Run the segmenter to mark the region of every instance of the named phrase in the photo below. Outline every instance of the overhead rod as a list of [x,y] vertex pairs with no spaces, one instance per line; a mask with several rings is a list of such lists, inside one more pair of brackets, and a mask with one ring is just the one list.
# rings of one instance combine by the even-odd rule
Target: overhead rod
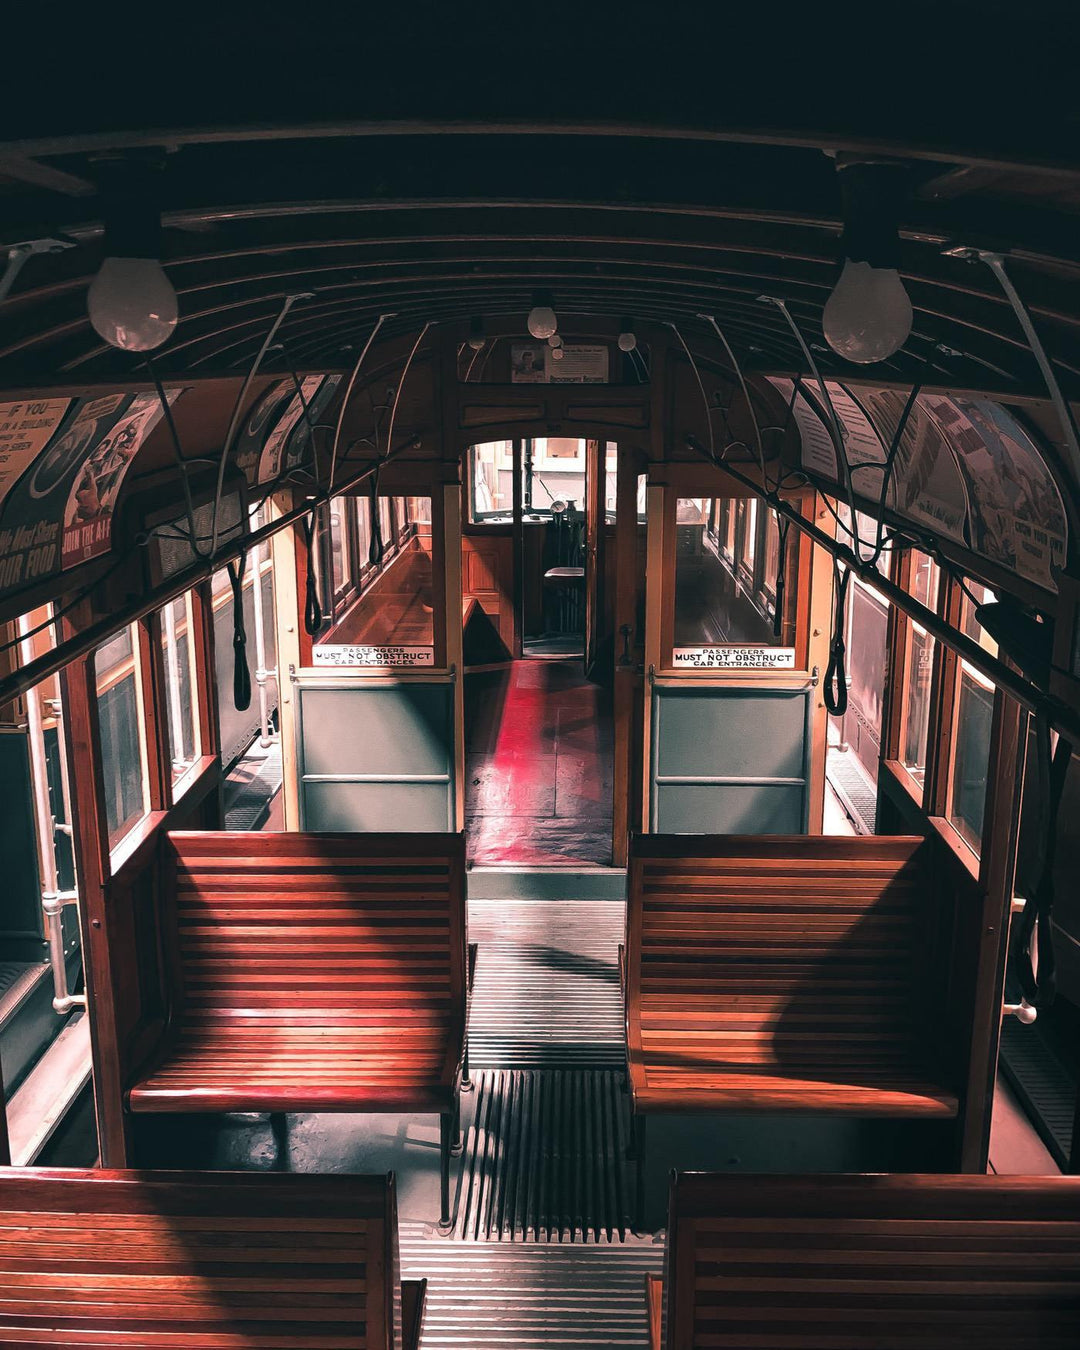
[[893,604],[1030,712],[1045,715],[1052,726],[1074,740],[1080,735],[1080,716],[1060,701],[1039,688],[911,596],[893,581],[857,557],[853,550],[828,534],[771,491],[763,491],[756,481],[729,463],[713,457],[695,435],[687,434],[686,445],[725,473],[748,488],[861,579],[878,591]]
[[303,502],[267,524],[223,545],[214,556],[192,565],[165,582],[0,680],[0,706],[16,698],[78,658],[86,655],[121,629],[182,595],[194,586],[209,579],[222,567],[307,515],[315,508],[359,486],[385,465],[419,444],[419,437],[415,435],[395,450],[386,454],[334,489],[306,493]]

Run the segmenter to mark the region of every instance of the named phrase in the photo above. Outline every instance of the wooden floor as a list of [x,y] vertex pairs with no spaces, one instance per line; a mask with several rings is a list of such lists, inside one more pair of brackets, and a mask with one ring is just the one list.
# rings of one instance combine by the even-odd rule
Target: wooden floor
[[466,830],[470,863],[481,865],[610,864],[613,807],[612,726],[608,692],[584,679],[580,659],[529,659],[514,662],[507,670],[469,676],[466,683]]

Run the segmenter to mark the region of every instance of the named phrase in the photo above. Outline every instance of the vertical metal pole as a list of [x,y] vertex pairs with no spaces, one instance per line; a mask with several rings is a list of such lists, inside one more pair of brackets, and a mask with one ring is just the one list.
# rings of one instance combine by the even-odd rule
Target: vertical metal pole
[[[66,1014],[76,1006],[86,1006],[84,997],[71,995],[68,989],[62,918],[64,904],[76,902],[77,892],[63,893],[59,888],[55,846],[55,823],[49,798],[47,764],[45,754],[39,688],[28,690],[26,697],[34,815],[39,844],[42,886],[42,910],[54,990],[53,1007],[58,1014]],[[18,621],[21,654],[25,662],[33,658],[29,616],[22,615]]]
[[277,670],[269,671],[266,666],[266,652],[263,609],[263,598],[260,554],[263,545],[256,546],[252,562],[252,592],[254,615],[254,630],[256,659],[255,678],[258,691],[260,724],[259,745],[264,748],[270,746],[275,739],[270,730],[269,720],[267,680],[269,676],[277,680]]

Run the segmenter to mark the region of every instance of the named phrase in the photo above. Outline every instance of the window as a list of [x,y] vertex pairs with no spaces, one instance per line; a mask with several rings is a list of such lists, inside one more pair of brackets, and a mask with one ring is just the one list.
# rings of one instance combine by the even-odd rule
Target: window
[[370,560],[371,530],[371,509],[370,498],[366,495],[353,498],[357,544],[357,557],[361,577],[363,577],[371,565]]
[[[774,512],[760,506],[756,498],[724,499],[679,498],[676,505],[676,554],[674,643],[676,647],[738,644],[779,646],[790,644],[791,638],[775,636],[772,622],[779,551],[779,535]],[[789,534],[786,564],[790,570],[797,565],[798,535]],[[792,621],[797,587],[788,586],[785,619]],[[735,563],[736,539],[740,564]]]
[[196,693],[195,619],[191,592],[165,606],[161,613],[161,638],[163,653],[166,725],[168,731],[172,781],[174,785],[195,763],[201,753],[199,718]]
[[471,446],[468,455],[469,523],[512,523],[513,503],[513,458],[512,443],[507,440]]
[[[922,785],[925,779],[929,725],[931,680],[936,640],[918,623],[910,619],[907,624],[905,656],[900,761],[917,784]],[[909,589],[914,598],[928,608],[936,610],[939,579],[938,565],[926,555],[914,550],[911,555]]]
[[390,497],[378,496],[377,505],[379,525],[379,531],[385,555],[386,551],[392,549],[396,542],[395,537],[391,501]]
[[347,522],[348,504],[342,496],[332,498],[329,504],[331,572],[334,596],[339,596],[346,590],[351,579],[352,567]]
[[[980,852],[987,784],[994,697],[993,684],[964,660],[960,660],[957,674],[947,812],[948,819],[965,841],[976,853]],[[997,646],[977,622],[974,601],[965,593],[961,602],[960,629],[995,656]],[[968,585],[980,604],[992,602],[995,594],[985,587]]]
[[139,659],[139,629],[133,624],[96,649],[94,659],[97,705],[101,746],[101,775],[104,792],[110,848],[114,848],[150,810],[141,673]]

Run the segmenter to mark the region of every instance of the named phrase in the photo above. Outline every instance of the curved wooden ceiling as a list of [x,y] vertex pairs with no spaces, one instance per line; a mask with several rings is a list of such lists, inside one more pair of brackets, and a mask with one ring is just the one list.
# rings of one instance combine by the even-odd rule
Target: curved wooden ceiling
[[[826,372],[842,377],[862,372],[824,349],[820,315],[837,273],[840,202],[830,149],[889,154],[909,162],[912,192],[902,224],[904,275],[917,313],[910,343],[874,376],[1037,395],[1046,392],[1014,316],[987,268],[943,255],[952,241],[1002,248],[1069,395],[1080,398],[1080,167],[1075,115],[1053,74],[1066,34],[1001,29],[1008,5],[910,4],[885,46],[866,30],[865,5],[790,19],[781,12],[684,16],[678,7],[623,4],[601,24],[586,13],[460,16],[455,8],[361,22],[347,35],[297,6],[253,31],[228,15],[211,30],[177,30],[134,62],[115,46],[134,37],[87,33],[104,67],[75,46],[51,97],[8,118],[0,153],[0,244],[57,234],[77,246],[29,262],[0,313],[0,386],[11,387],[139,376],[139,358],[104,348],[86,321],[85,291],[101,259],[101,180],[108,155],[163,155],[164,262],[180,296],[181,325],[155,359],[163,375],[232,373],[250,363],[285,295],[310,291],[281,329],[292,362],[301,367],[346,366],[380,313],[392,313],[387,336],[438,324],[525,316],[533,287],[550,287],[562,312],[676,324],[692,340],[708,334],[699,314],[713,314],[746,364],[770,371],[803,369],[801,353],[778,310],[757,300],[763,292],[785,299]],[[219,69],[209,83],[191,73],[216,56]]]

